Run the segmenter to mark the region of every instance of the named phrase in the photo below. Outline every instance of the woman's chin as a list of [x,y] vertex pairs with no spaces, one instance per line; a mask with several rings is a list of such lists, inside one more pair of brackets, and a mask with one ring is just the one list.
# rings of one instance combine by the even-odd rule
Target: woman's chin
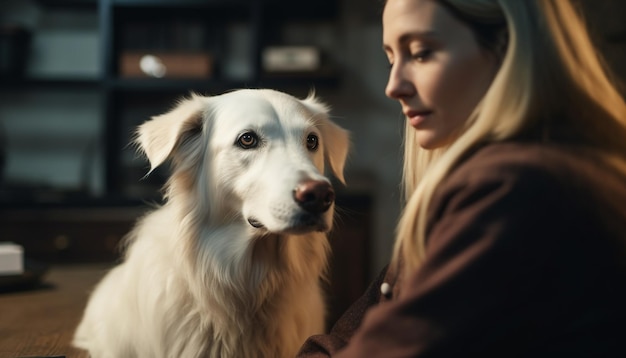
[[[444,146],[439,142],[444,142],[438,138],[437,137],[432,135],[432,133],[427,133],[427,131],[424,131],[418,130],[417,137],[417,141],[419,145],[422,149],[431,150],[436,149],[442,146]],[[425,133],[420,133],[420,132],[424,132]]]
[[459,137],[456,135],[450,135],[444,136],[437,133],[431,130],[425,129],[416,130],[416,136],[417,142],[422,149],[431,150],[449,146]]

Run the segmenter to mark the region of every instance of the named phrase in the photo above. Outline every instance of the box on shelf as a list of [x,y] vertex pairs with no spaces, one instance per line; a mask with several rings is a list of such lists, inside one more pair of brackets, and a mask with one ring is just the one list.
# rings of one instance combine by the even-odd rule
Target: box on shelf
[[267,72],[311,72],[319,70],[321,63],[321,57],[320,50],[313,46],[272,46],[264,49],[262,53],[262,62],[263,70]]
[[0,242],[0,276],[9,275],[15,275],[22,274],[24,270],[23,248],[19,245],[11,242]]
[[143,78],[147,77],[158,78],[210,78],[213,74],[213,57],[208,53],[169,53],[147,52],[125,52],[120,55],[119,64],[119,73],[121,77],[130,78]]

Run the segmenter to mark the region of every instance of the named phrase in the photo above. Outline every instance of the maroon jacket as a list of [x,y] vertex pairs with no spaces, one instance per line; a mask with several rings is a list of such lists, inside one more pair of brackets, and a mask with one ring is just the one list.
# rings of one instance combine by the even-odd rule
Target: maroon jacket
[[[517,357],[626,357],[626,177],[603,162],[601,158],[583,154],[563,146],[520,143],[491,144],[479,150],[455,169],[434,194],[428,214],[426,257],[422,267],[414,272],[404,271],[401,265],[385,271],[335,325],[330,334],[311,337],[302,348],[299,357],[455,357],[480,356]],[[385,297],[378,289],[383,280],[392,286],[391,293]]]

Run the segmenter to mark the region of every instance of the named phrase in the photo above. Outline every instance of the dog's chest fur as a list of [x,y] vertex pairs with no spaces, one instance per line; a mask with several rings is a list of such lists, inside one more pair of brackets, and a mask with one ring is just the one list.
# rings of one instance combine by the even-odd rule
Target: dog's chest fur
[[[324,233],[310,233],[302,236],[270,237],[256,238],[247,251],[218,248],[212,245],[218,235],[225,235],[237,245],[236,240],[249,241],[245,234],[248,228],[235,225],[228,228],[208,232],[202,237],[187,241],[191,246],[181,245],[180,239],[157,224],[176,214],[164,207],[146,217],[133,235],[139,240],[133,242],[127,262],[145,261],[145,265],[153,267],[141,283],[149,285],[137,308],[139,317],[151,317],[139,331],[160,330],[151,334],[138,334],[137,340],[150,336],[159,337],[157,341],[145,343],[160,348],[153,356],[176,357],[293,357],[304,340],[313,334],[323,332],[324,307],[319,282],[326,265],[328,243]],[[166,260],[181,267],[167,269],[153,260]],[[183,342],[171,337],[180,337],[183,332],[189,341]],[[188,255],[194,256],[192,260],[182,259]],[[206,268],[199,269],[204,263],[211,263]],[[196,351],[188,352],[189,347],[195,347]],[[162,245],[164,241],[172,241],[167,245]],[[237,250],[242,254],[232,254]]]

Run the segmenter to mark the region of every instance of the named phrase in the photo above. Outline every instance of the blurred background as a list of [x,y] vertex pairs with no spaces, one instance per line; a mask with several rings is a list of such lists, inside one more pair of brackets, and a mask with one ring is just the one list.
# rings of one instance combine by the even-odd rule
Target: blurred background
[[[400,204],[401,148],[403,120],[399,106],[384,96],[388,64],[381,48],[381,0],[99,0],[3,0],[0,4],[0,241],[14,241],[24,246],[26,255],[50,263],[113,261],[118,258],[117,244],[138,216],[160,200],[159,189],[168,173],[165,168],[144,179],[148,166],[129,144],[135,126],[171,108],[179,98],[192,91],[211,96],[234,88],[269,87],[304,97],[312,88],[332,109],[332,117],[337,123],[351,131],[353,146],[346,170],[347,187],[339,187],[339,221],[331,237],[334,251],[332,270],[338,300],[352,301],[388,260]],[[618,78],[626,79],[626,2],[619,0],[581,1],[601,50]]]

